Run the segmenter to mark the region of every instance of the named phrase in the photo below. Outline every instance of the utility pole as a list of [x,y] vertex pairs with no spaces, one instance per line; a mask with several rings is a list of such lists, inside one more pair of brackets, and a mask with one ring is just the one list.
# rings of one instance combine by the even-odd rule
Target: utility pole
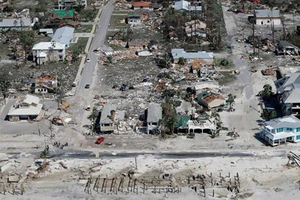
[[253,54],[255,54],[255,42],[256,44],[255,40],[254,36],[255,38],[255,22],[253,22],[252,27],[252,39],[253,43],[252,41],[253,49]]

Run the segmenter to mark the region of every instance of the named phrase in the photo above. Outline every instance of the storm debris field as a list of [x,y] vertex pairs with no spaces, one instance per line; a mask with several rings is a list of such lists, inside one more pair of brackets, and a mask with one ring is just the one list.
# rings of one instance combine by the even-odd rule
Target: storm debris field
[[30,89],[32,83],[34,83],[35,78],[42,74],[51,75],[56,75],[60,86],[60,88],[63,92],[67,92],[71,87],[77,73],[79,63],[74,63],[70,65],[63,63],[49,63],[46,65],[41,65],[33,67],[29,66],[26,66],[18,68],[15,64],[10,64],[0,63],[0,76],[4,78],[9,80],[14,88],[26,90]]

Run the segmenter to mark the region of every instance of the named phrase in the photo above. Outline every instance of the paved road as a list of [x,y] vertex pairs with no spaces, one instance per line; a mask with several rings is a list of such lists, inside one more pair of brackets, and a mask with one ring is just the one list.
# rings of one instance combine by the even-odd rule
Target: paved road
[[[98,23],[98,27],[97,29],[87,56],[90,60],[90,62],[85,64],[81,77],[80,81],[77,87],[75,98],[76,98],[76,102],[80,102],[86,105],[90,105],[92,101],[91,89],[85,89],[85,85],[90,84],[92,88],[93,86],[93,77],[95,70],[95,69],[98,65],[98,58],[93,51],[94,49],[101,48],[103,49],[104,42],[106,37],[106,34],[108,29],[110,18],[114,9],[114,4],[115,0],[111,0],[103,7],[101,15]],[[83,116],[84,116],[84,109],[82,108],[83,109],[78,109],[78,112],[74,113],[74,114],[73,118],[75,122],[77,122],[81,121]]]
[[[213,150],[209,151],[174,151],[164,151],[160,152],[152,151],[114,151],[105,150],[103,151],[99,151],[99,157],[104,159],[123,158],[133,158],[139,156],[152,156],[158,159],[179,159],[186,158],[184,159],[193,158],[218,157],[260,157],[264,156],[273,157],[286,157],[289,151],[285,150],[275,150],[268,152],[262,152],[261,150],[253,151],[221,151],[223,152]],[[91,151],[77,150],[66,150],[57,149],[50,152],[49,157],[53,158],[62,159],[87,159],[96,158],[95,153]],[[18,159],[22,154],[21,152],[15,153],[8,153],[10,157]],[[40,152],[32,152],[28,153],[39,158]]]

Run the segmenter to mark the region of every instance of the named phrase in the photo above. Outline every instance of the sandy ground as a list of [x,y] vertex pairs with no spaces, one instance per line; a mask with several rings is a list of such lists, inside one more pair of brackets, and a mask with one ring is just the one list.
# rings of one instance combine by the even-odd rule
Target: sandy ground
[[[39,199],[42,195],[44,199],[103,199],[107,200],[116,199],[133,199],[185,199],[192,200],[200,198],[199,194],[187,187],[183,187],[181,193],[177,194],[154,194],[149,191],[145,194],[121,193],[114,195],[93,191],[89,194],[84,192],[87,177],[95,178],[99,176],[104,177],[106,176],[111,177],[126,172],[132,168],[135,172],[134,178],[138,178],[145,175],[150,176],[155,176],[170,172],[176,178],[181,177],[184,183],[187,175],[192,175],[202,174],[208,176],[211,172],[217,181],[219,174],[226,176],[238,173],[240,178],[240,192],[237,196],[237,199],[264,199],[269,198],[277,200],[284,199],[288,195],[290,199],[297,199],[299,192],[300,169],[297,167],[286,166],[288,160],[286,157],[268,156],[247,157],[239,158],[229,157],[189,159],[161,159],[151,156],[139,156],[137,159],[137,171],[135,168],[134,158],[115,159],[107,160],[97,159],[83,160],[79,159],[75,160],[63,160],[49,161],[49,166],[45,171],[38,174],[34,182],[28,180],[25,185],[25,194],[12,196],[11,194],[1,195],[1,199]],[[237,194],[229,192],[225,189],[215,189],[215,197],[212,197],[212,191],[207,189],[207,199],[229,199]],[[26,162],[29,167],[26,173],[36,173],[36,167],[33,163],[30,167],[30,158],[19,159],[24,165]],[[11,171],[13,165],[17,171],[25,170],[19,167],[21,164],[10,161],[10,167],[2,166],[3,170]],[[58,163],[62,162],[67,169],[65,169]],[[143,191],[140,187],[139,191]]]

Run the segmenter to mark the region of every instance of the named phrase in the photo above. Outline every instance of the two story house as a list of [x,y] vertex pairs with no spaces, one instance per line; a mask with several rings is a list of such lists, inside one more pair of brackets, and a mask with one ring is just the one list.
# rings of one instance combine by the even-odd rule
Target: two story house
[[266,122],[264,126],[262,128],[260,134],[259,132],[259,136],[269,144],[272,146],[280,145],[281,143],[292,142],[300,142],[300,120],[296,117],[292,115],[291,115],[280,118],[273,119],[271,120]]
[[36,44],[35,44],[32,49],[33,59],[37,64],[44,64],[48,61],[63,61],[65,58],[66,54],[65,49],[65,45],[57,42],[41,42]]
[[113,104],[107,103],[109,104],[105,104],[103,108],[100,112],[100,119],[99,124],[100,132],[105,133],[105,132],[108,133],[114,132],[117,122],[120,121],[124,120],[125,116],[125,112],[123,111],[119,111],[117,110],[117,106],[114,104]]
[[274,82],[277,89],[277,93],[279,97],[279,101],[281,106],[281,109],[284,115],[293,115],[299,118],[300,118],[300,71],[299,71],[292,74],[286,76]]
[[162,119],[162,106],[161,108],[160,104],[154,103],[150,103],[150,104],[147,110],[146,109],[147,123],[147,132],[148,134],[154,131],[159,127],[161,119]]
[[256,25],[281,25],[280,11],[278,10],[255,10],[254,15],[254,17]]

